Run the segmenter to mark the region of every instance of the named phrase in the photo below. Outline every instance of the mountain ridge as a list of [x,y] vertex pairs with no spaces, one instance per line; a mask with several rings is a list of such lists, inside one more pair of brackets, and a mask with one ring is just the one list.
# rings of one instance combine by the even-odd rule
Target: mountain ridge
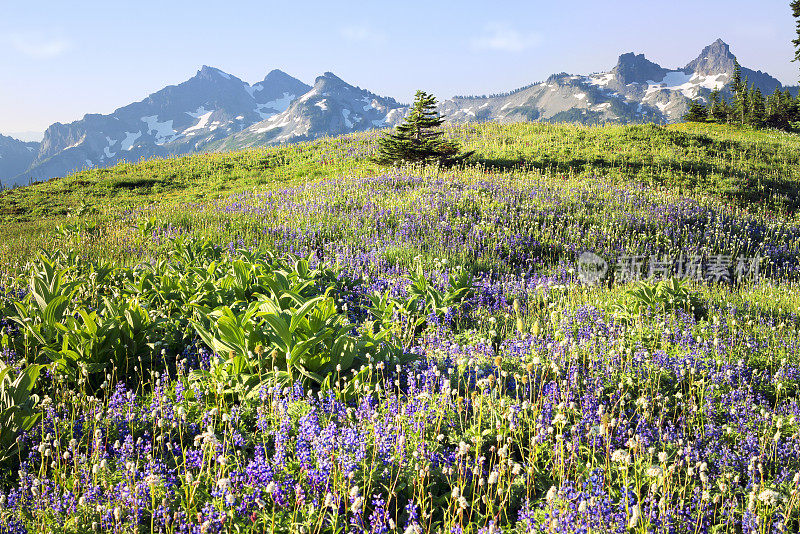
[[284,111],[251,126],[223,140],[211,147],[215,150],[238,149],[279,142],[293,142],[311,139],[319,136],[319,132],[329,135],[337,135],[379,127],[383,127],[397,124],[405,115],[408,107],[389,97],[382,97],[371,92],[349,84],[328,70],[316,79],[312,89],[296,100]]
[[[215,67],[203,65],[191,79],[165,87],[140,101],[123,106],[108,115],[90,114],[68,124],[54,123],[46,131],[41,143],[14,148],[15,161],[0,159],[0,185],[21,185],[33,180],[43,180],[87,167],[112,165],[119,161],[209,151],[232,150],[278,143],[294,142],[398,124],[410,109],[396,100],[349,84],[328,70],[316,78],[312,87],[276,68],[268,72],[262,81],[250,84]],[[503,122],[528,121],[598,123],[674,122],[683,117],[692,99],[706,100],[713,89],[725,90],[731,79],[736,59],[728,44],[717,38],[682,68],[666,68],[639,53],[623,52],[612,70],[584,76],[562,72],[503,94],[487,96],[458,96],[440,101],[439,110],[452,122],[475,122],[491,120]],[[742,67],[742,75],[767,95],[783,85],[765,72]]]
[[[564,73],[552,75],[546,81],[528,85],[521,89],[488,97],[456,97],[443,101],[440,108],[455,122],[472,122],[489,119],[504,122],[531,120],[554,122],[580,122],[588,124],[608,122],[632,123],[641,122],[669,123],[678,121],[687,112],[690,101],[696,99],[707,101],[712,89],[725,89],[731,80],[736,59],[725,42],[718,39],[702,50],[700,54],[683,68],[668,69],[646,58],[644,54],[629,52],[620,55],[616,65],[611,70],[583,76]],[[742,67],[742,75],[767,94],[782,86],[778,80],[766,73]]]
[[203,65],[194,76],[179,84],[167,86],[139,101],[118,108],[108,115],[86,114],[82,119],[66,124],[54,123],[46,130],[35,159],[27,169],[11,178],[11,183],[26,183],[30,179],[45,179],[85,167],[108,166],[122,160],[134,161],[139,159],[202,151],[210,143],[284,110],[293,99],[308,91],[310,86],[276,69],[268,73],[263,80],[252,85],[217,68]]

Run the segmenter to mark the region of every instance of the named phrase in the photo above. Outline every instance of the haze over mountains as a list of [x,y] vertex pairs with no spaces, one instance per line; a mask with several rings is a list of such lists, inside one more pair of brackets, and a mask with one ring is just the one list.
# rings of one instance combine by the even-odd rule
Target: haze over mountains
[[[0,135],[0,182],[5,188],[65,175],[81,168],[111,166],[119,161],[218,150],[230,150],[287,142],[293,142],[398,124],[408,112],[408,106],[349,84],[328,71],[316,79],[312,87],[279,70],[272,70],[263,80],[252,85],[218,69],[204,66],[190,79],[178,85],[166,87],[143,100],[120,108],[108,115],[90,114],[70,124],[55,123],[48,128],[41,143],[25,142]],[[501,95],[451,98],[440,103],[440,110],[453,122],[498,121],[532,121],[597,123],[608,122],[678,122],[692,99],[706,100],[713,89],[725,89],[733,74],[735,58],[727,44],[717,39],[683,68],[667,69],[647,59],[641,54],[627,53],[620,56],[617,65],[609,71],[588,75],[555,74],[546,80]],[[766,95],[783,86],[771,75],[742,67],[742,73]]]

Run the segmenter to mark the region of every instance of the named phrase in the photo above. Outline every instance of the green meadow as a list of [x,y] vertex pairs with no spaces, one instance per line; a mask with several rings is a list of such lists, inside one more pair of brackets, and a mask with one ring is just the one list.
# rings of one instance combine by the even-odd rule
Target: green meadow
[[[599,126],[490,123],[448,127],[447,134],[475,153],[459,167],[382,167],[373,162],[380,131],[290,145],[126,163],[0,192],[0,398],[0,533],[9,532],[706,532],[710,533],[793,532],[800,528],[800,218],[800,138],[793,133],[709,124]],[[588,251],[605,263],[602,279],[587,278],[579,259]]]

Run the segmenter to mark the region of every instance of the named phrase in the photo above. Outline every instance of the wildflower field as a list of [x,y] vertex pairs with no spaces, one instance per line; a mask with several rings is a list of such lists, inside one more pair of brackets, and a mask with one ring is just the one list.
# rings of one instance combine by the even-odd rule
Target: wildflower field
[[[538,124],[487,124],[450,130],[474,156],[462,168],[385,168],[372,164],[377,132],[290,146],[124,164],[0,193],[0,533],[49,532],[490,533],[787,533],[800,531],[800,217],[800,142],[794,134],[706,125],[581,127]],[[596,281],[583,277],[578,260],[587,251],[609,263],[605,277]],[[619,266],[636,257],[639,277]],[[654,262],[673,268],[654,274]]]

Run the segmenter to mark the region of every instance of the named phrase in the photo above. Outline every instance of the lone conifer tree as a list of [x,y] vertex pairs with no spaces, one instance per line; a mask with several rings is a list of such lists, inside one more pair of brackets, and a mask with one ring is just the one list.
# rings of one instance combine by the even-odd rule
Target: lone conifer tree
[[395,131],[382,137],[379,142],[379,152],[376,161],[382,164],[393,164],[406,162],[419,163],[436,161],[442,165],[452,164],[463,160],[473,152],[459,153],[461,147],[455,142],[444,138],[444,132],[441,127],[445,120],[436,110],[436,100],[434,96],[418,89],[411,112],[404,122],[396,127]]
[[706,107],[698,100],[693,100],[690,104],[687,113],[683,116],[683,120],[689,122],[705,122],[708,117],[708,111]]

